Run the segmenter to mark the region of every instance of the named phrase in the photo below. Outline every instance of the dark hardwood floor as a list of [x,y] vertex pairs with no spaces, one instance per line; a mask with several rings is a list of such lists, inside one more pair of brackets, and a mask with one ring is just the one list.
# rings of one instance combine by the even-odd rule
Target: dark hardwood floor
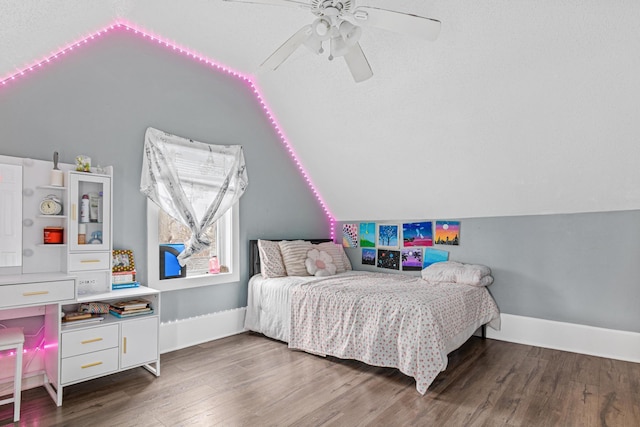
[[[413,380],[394,369],[371,367],[358,362],[319,357],[289,350],[285,344],[253,333],[239,335],[162,355],[161,377],[157,378],[140,368],[65,388],[63,406],[57,409],[42,387],[23,392],[21,425],[34,426],[273,426],[366,425],[389,426],[640,426],[640,364],[625,362],[474,337],[450,356],[448,369],[440,374],[424,396],[417,393]],[[0,409],[0,424],[11,423],[12,405],[2,405]]]

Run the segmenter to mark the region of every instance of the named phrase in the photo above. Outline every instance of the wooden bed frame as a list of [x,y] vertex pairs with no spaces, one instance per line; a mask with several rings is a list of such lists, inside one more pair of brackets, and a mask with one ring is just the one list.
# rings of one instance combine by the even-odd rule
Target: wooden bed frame
[[[258,246],[258,240],[249,240],[249,244],[250,246],[249,250],[250,260],[249,273],[249,277],[253,277],[256,273],[257,274],[261,272],[260,265],[260,258]],[[300,239],[305,240],[315,244],[326,242],[331,242],[331,239]],[[486,340],[486,324],[481,325],[481,337]],[[274,241],[281,241],[279,240],[271,240]]]

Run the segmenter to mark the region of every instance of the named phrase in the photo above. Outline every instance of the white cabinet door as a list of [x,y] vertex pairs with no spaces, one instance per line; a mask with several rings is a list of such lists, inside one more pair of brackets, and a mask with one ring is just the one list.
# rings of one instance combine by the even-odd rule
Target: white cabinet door
[[148,363],[157,361],[159,355],[158,340],[158,316],[140,319],[131,319],[121,322],[121,361],[120,368],[123,369]]
[[[70,171],[68,176],[69,196],[69,213],[68,244],[71,252],[96,251],[111,250],[111,177],[109,176]],[[79,240],[79,234],[83,234],[83,238]],[[83,198],[86,204],[83,209]]]

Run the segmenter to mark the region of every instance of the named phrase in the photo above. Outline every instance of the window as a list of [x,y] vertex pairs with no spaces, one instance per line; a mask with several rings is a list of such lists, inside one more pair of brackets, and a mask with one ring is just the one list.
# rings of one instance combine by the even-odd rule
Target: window
[[[155,203],[147,201],[148,278],[150,287],[166,291],[183,289],[239,281],[239,233],[238,229],[239,215],[238,202],[234,205],[208,230],[208,234],[212,239],[212,247],[193,257],[187,262],[186,276],[161,279],[160,266],[161,245],[168,244],[180,244],[190,237],[190,231],[179,224],[161,210]],[[227,267],[221,269],[221,273],[213,274],[208,273],[209,257],[216,255],[221,266]]]

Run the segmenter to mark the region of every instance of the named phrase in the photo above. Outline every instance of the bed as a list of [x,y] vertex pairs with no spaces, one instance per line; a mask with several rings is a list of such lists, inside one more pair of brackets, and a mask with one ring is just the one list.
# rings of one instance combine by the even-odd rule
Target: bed
[[[416,390],[423,395],[437,375],[447,367],[447,354],[463,344],[477,330],[487,324],[499,329],[499,312],[493,299],[485,287],[446,282],[429,284],[422,277],[378,272],[345,271],[327,277],[303,276],[264,277],[260,274],[260,255],[256,240],[250,241],[251,275],[248,288],[248,305],[244,328],[287,343],[290,348],[322,356],[328,355],[344,359],[354,359],[375,366],[396,368],[416,380]],[[315,239],[315,244],[327,241]]]

